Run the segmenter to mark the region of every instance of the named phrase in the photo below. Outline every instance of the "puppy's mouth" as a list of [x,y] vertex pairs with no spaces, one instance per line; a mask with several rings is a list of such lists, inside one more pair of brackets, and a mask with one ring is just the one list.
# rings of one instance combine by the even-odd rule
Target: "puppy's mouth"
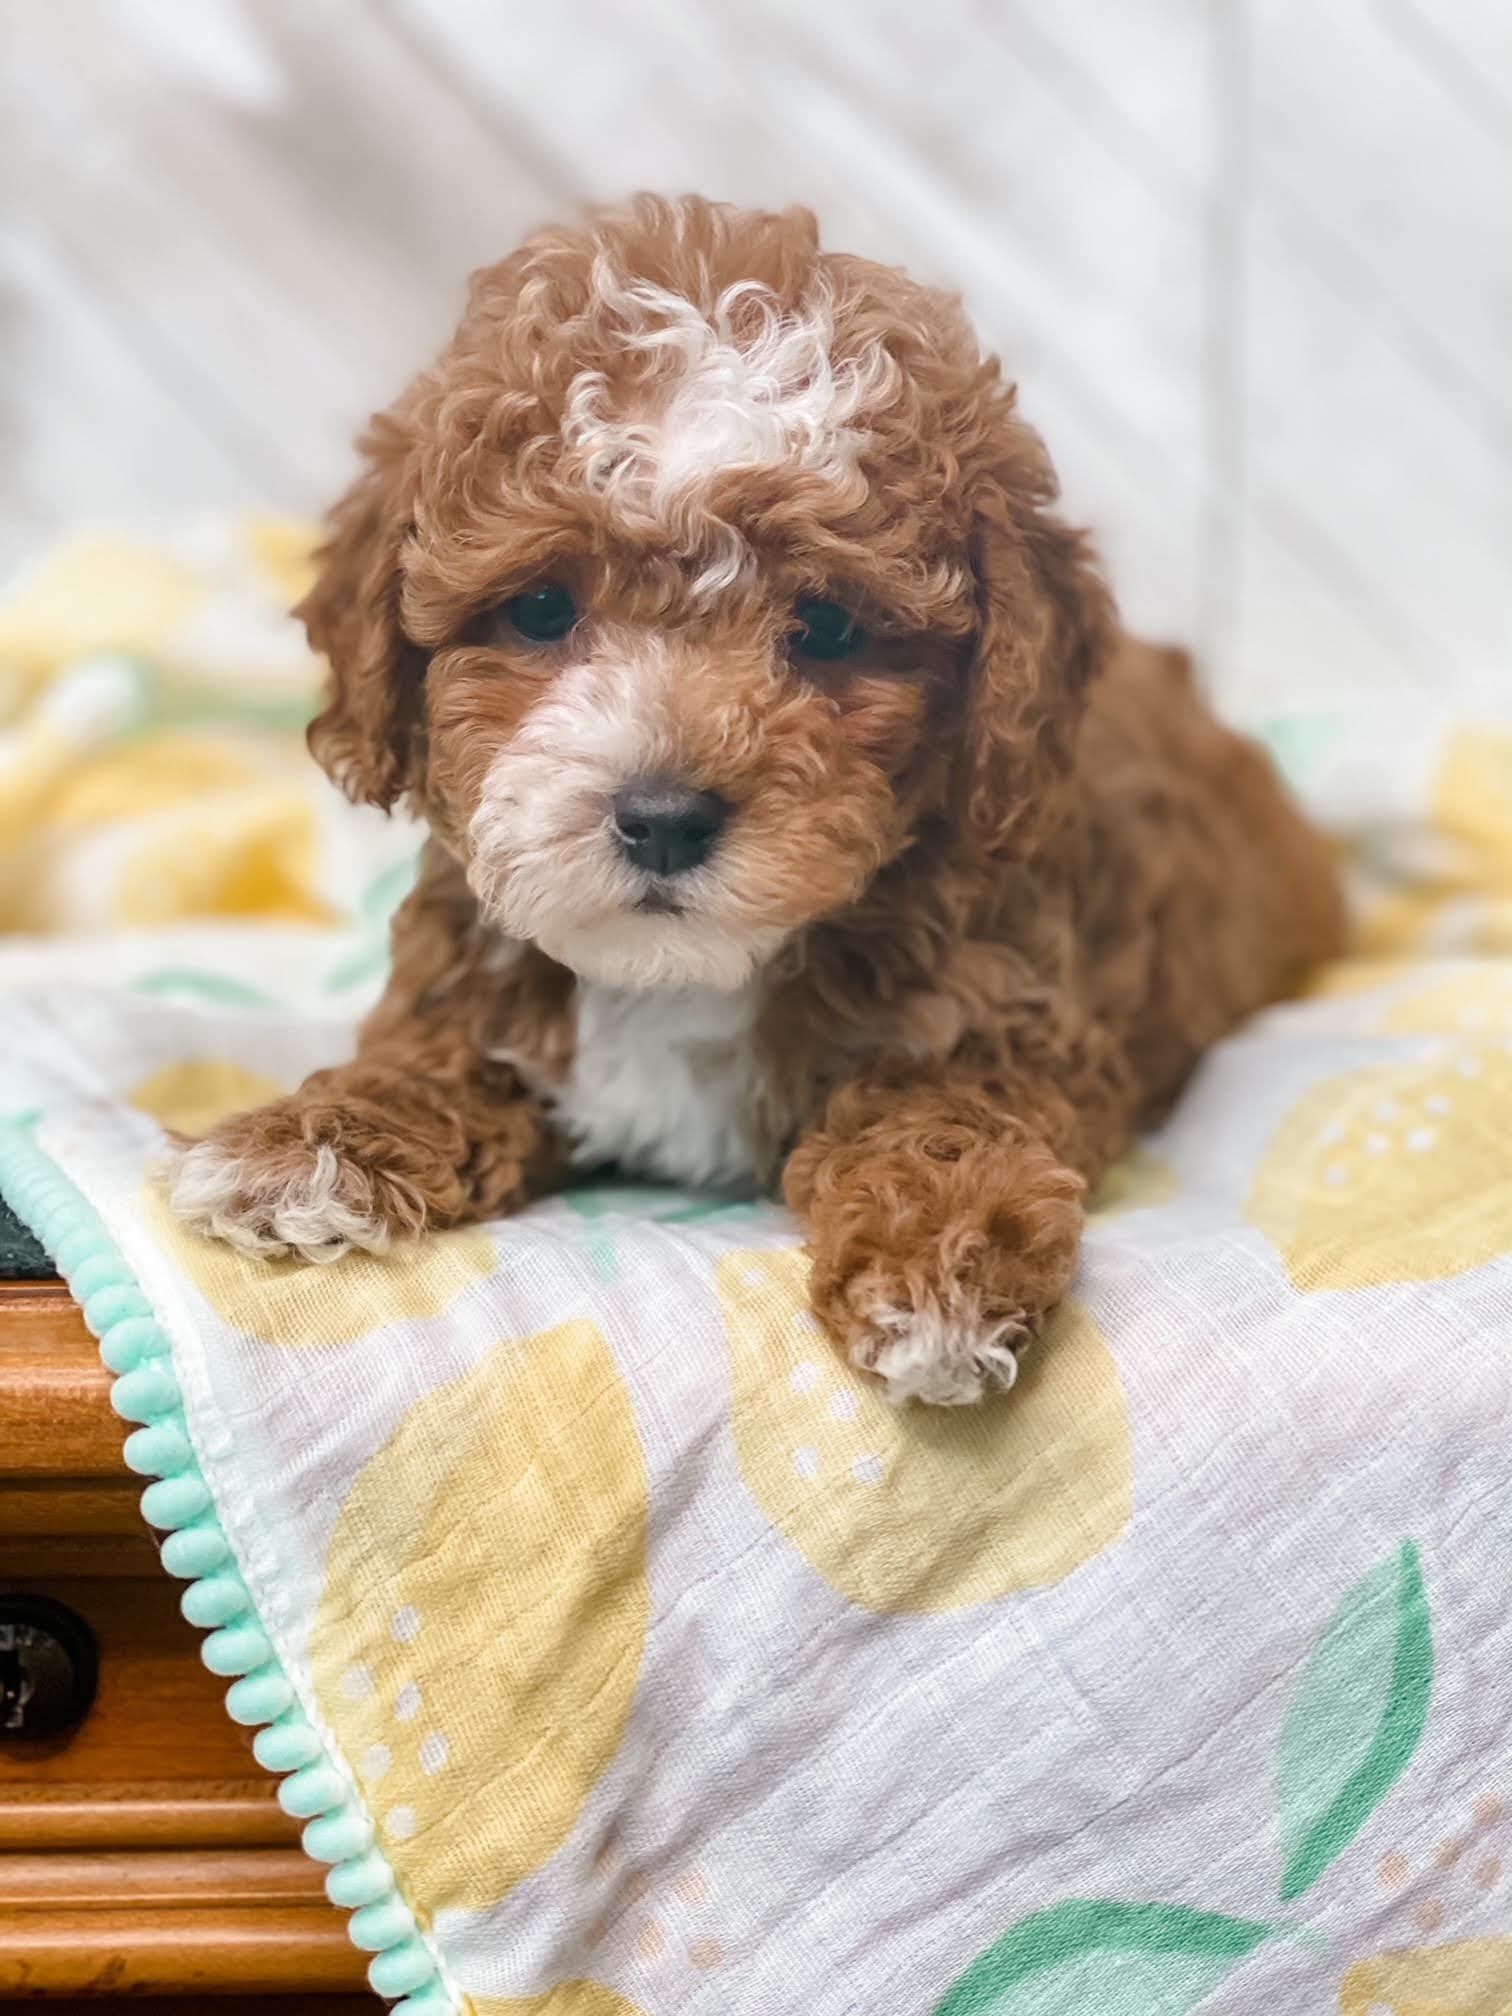
[[672,892],[655,885],[640,895],[633,905],[635,914],[648,916],[681,917],[686,914],[686,907]]

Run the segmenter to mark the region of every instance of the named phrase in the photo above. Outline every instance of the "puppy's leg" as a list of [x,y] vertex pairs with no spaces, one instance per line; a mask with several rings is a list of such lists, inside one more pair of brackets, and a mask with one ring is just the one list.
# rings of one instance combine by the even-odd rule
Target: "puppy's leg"
[[786,1201],[807,1220],[815,1311],[855,1364],[880,1376],[892,1398],[960,1405],[1013,1382],[1019,1352],[1064,1293],[1075,1267],[1083,1221],[1084,1175],[1067,1159],[1084,1145],[1064,1101],[1040,1087],[1011,1087],[998,1078],[904,1069],[861,1079],[833,1095],[818,1126],[801,1140],[784,1172]]
[[544,1108],[501,1052],[550,1058],[570,1044],[570,975],[525,948],[507,949],[477,925],[474,902],[457,867],[433,841],[425,852],[417,885],[395,916],[390,984],[362,1028],[355,1061],[311,1076],[292,1096],[221,1122],[203,1141],[182,1147],[168,1185],[171,1208],[190,1227],[255,1253],[332,1261],[353,1247],[382,1253],[395,1237],[512,1211],[561,1180],[567,1156]]
[[460,1054],[448,1045],[367,1051],[352,1063],[314,1074],[296,1093],[262,1108],[233,1116],[179,1154],[170,1178],[169,1202],[176,1215],[191,1228],[270,1258],[292,1252],[310,1261],[333,1261],[352,1248],[384,1253],[395,1238],[515,1210],[559,1180],[566,1157],[543,1109],[508,1066]]

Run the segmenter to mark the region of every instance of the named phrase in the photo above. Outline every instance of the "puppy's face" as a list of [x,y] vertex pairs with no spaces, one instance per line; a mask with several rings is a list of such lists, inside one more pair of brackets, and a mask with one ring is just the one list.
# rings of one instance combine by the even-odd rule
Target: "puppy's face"
[[859,579],[822,579],[798,550],[674,556],[625,540],[605,552],[567,546],[466,625],[467,641],[436,650],[430,661],[428,793],[454,837],[483,908],[510,936],[531,941],[587,978],[631,986],[698,982],[733,988],[802,924],[849,904],[904,840],[950,658],[940,634],[907,629]]
[[489,920],[588,978],[619,986],[739,985],[803,926],[850,906],[928,817],[967,824],[1011,818],[1012,781],[987,778],[990,754],[1036,741],[1052,682],[1068,702],[1080,676],[1071,663],[1049,680],[1058,590],[1034,548],[1062,530],[1040,510],[1051,488],[1034,444],[948,303],[883,270],[819,254],[809,220],[643,202],[582,232],[546,235],[476,282],[470,313],[449,351],[374,428],[370,472],[337,512],[325,571],[303,613],[333,665],[334,703],[311,732],[316,753],[356,794],[385,802],[406,791],[458,857]]

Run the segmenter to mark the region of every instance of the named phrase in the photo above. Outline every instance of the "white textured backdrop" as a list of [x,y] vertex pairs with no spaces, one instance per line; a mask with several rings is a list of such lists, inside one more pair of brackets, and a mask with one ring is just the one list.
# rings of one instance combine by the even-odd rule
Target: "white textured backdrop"
[[450,325],[466,271],[577,202],[645,185],[819,208],[829,239],[962,287],[1052,445],[1073,507],[1098,526],[1131,619],[1200,646],[1230,705],[1247,713],[1330,694],[1512,691],[1512,7],[1507,0],[626,0],[0,0],[6,55],[0,86],[0,556],[82,518],[137,522],[251,503],[307,510],[345,480],[350,434]]

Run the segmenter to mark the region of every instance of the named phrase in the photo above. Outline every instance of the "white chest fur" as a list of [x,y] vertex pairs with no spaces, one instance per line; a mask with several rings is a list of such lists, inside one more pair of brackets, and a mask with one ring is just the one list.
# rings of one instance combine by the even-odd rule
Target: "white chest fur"
[[750,990],[729,993],[708,989],[629,991],[583,983],[576,998],[576,1053],[569,1078],[554,1094],[556,1120],[573,1142],[577,1166],[615,1162],[628,1172],[698,1185],[748,1183],[756,1171],[749,1132],[757,1069],[751,1037],[756,1002]]

